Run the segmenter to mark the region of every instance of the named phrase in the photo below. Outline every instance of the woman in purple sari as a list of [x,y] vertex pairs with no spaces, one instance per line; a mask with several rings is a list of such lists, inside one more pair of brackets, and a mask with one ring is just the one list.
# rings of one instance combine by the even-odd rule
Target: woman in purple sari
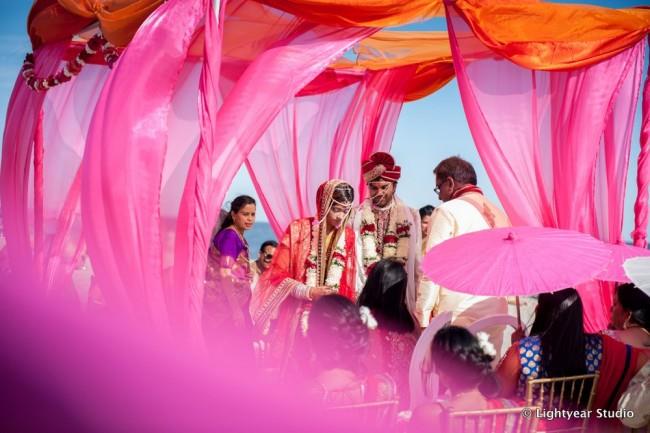
[[203,329],[208,347],[215,353],[224,353],[223,348],[232,348],[232,343],[249,344],[245,340],[250,339],[251,319],[248,311],[251,294],[252,274],[250,267],[249,249],[243,233],[253,227],[255,220],[256,207],[254,198],[242,195],[234,199],[231,205],[231,209],[213,240],[210,248],[206,276],[203,315]]

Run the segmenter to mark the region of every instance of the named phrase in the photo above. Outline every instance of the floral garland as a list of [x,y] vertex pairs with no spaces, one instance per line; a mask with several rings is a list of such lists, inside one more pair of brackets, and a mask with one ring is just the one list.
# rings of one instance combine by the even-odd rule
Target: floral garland
[[378,327],[378,323],[372,313],[370,309],[366,306],[361,306],[359,309],[361,319],[364,324],[368,329],[373,330]]
[[[344,229],[339,238],[333,252],[331,261],[327,271],[327,275],[325,281],[325,286],[339,290],[346,259],[346,254],[345,246],[346,238]],[[318,226],[316,223],[313,227],[312,238],[317,241],[312,243],[311,250],[306,261],[306,285],[309,287],[315,287],[319,285],[318,280],[318,256],[317,252],[318,244]]]
[[49,75],[47,78],[40,78],[35,75],[35,59],[33,53],[27,53],[21,69],[21,74],[25,81],[27,86],[35,91],[45,91],[60,84],[70,81],[72,77],[78,75],[91,57],[101,49],[105,62],[111,68],[118,58],[118,53],[116,48],[105,39],[101,33],[97,33],[88,40],[84,47],[73,60],[68,61],[57,73]]
[[484,332],[478,332],[476,335],[480,347],[486,355],[494,358],[498,354],[493,344],[489,340],[489,335]]
[[404,213],[404,207],[400,206],[395,206],[391,211],[392,214],[385,234],[383,240],[383,247],[382,256],[379,257],[377,249],[377,226],[375,216],[370,205],[365,204],[362,210],[361,228],[360,232],[362,243],[362,254],[363,264],[366,271],[373,264],[377,262],[382,258],[394,258],[405,262],[408,257],[408,253],[410,233],[410,224]]

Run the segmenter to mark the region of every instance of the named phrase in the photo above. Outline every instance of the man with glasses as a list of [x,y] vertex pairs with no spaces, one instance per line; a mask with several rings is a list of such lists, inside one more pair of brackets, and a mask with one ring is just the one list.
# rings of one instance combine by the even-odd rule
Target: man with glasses
[[255,287],[260,275],[266,271],[270,266],[276,249],[278,245],[276,241],[272,240],[267,240],[261,245],[258,257],[255,261],[251,263],[251,270],[253,273],[253,282],[252,287]]
[[[463,234],[485,229],[510,226],[509,219],[502,210],[485,198],[482,191],[477,185],[477,178],[473,165],[459,157],[450,157],[440,162],[433,171],[435,176],[435,192],[443,203],[433,211],[425,244],[425,251],[446,240]],[[416,309],[418,316],[423,318],[421,325],[426,328],[431,317],[441,312],[452,311],[454,324],[466,326],[484,315],[507,314],[507,303],[505,299],[470,295],[457,292],[440,287],[423,276],[418,292]],[[493,341],[497,348],[500,341]]]

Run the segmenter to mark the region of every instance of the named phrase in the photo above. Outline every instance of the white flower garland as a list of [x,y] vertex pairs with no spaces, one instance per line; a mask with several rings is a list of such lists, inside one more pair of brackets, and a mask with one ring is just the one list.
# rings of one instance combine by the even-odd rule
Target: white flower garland
[[[344,270],[347,252],[345,248],[346,240],[346,234],[344,228],[335,247],[330,264],[327,270],[325,285],[338,291]],[[317,280],[318,274],[318,258],[316,248],[317,242],[312,242],[312,248],[307,259],[308,263],[306,274],[306,285],[309,287],[315,287],[319,285]]]
[[405,262],[408,257],[408,252],[410,233],[410,224],[404,213],[404,207],[395,205],[390,211],[392,214],[384,238],[382,257],[377,254],[377,225],[375,216],[370,205],[364,204],[362,210],[361,227],[360,232],[362,243],[362,256],[363,264],[365,269],[377,262],[382,258],[395,258]]
[[[334,248],[331,261],[327,270],[325,282],[325,286],[335,289],[339,291],[346,260],[347,253],[346,248],[346,229],[344,228]],[[306,261],[306,278],[305,285],[307,289],[318,286],[318,233],[319,223],[314,223],[312,230],[312,238],[311,249]],[[303,311],[299,320],[302,335],[306,337],[309,324],[309,315],[310,309],[308,308]]]
[[373,330],[377,328],[378,324],[378,323],[372,314],[369,308],[365,306],[361,306],[359,309],[360,316],[362,321],[367,328]]
[[478,332],[476,335],[480,346],[484,353],[494,358],[497,354],[496,350],[493,344],[489,340],[489,335],[484,332]]

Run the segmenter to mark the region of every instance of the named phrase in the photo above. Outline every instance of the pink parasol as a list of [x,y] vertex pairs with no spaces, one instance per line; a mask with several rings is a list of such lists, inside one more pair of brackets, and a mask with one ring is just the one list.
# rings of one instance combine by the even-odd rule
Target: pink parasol
[[423,271],[433,282],[449,289],[470,294],[492,296],[531,295],[567,288],[593,279],[608,265],[611,253],[602,242],[586,234],[573,231],[536,227],[509,227],[474,232],[450,239],[432,248],[423,259]]
[[603,281],[626,282],[632,282],[623,269],[623,264],[629,259],[639,257],[645,257],[650,256],[650,250],[643,248],[621,244],[612,244],[606,243],[605,245],[611,252],[611,259],[604,271],[598,274],[596,278]]

